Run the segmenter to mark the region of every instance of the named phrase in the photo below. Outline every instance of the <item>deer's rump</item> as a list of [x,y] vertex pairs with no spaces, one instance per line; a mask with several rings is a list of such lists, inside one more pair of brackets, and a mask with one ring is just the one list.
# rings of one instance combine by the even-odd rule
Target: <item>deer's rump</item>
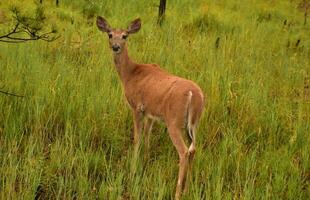
[[187,113],[190,100],[194,104],[193,106],[201,109],[203,106],[203,95],[201,89],[193,82],[189,80],[174,76],[158,68],[154,67],[155,68],[150,67],[143,70],[137,70],[135,75],[127,83],[125,89],[125,95],[132,109],[142,113],[146,116],[154,118],[159,118],[165,120],[171,115],[178,116],[175,123],[183,123]]

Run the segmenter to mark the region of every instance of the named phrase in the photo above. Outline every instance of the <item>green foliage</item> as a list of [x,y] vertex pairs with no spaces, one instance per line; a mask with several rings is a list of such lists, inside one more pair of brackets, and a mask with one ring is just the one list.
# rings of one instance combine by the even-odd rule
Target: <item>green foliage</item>
[[91,0],[86,0],[88,1],[85,1],[83,8],[83,14],[89,18],[95,17],[94,16],[99,14],[99,2]]
[[[18,6],[15,5],[10,7],[10,10],[13,16],[13,23],[12,28],[2,35],[0,35],[0,42],[16,43],[37,40],[53,41],[58,38],[54,35],[57,31],[55,25],[50,26],[46,24],[46,18],[43,7],[39,4],[37,4],[34,14],[30,15],[23,12],[21,10]],[[47,29],[44,27],[51,27],[51,31],[43,33],[42,32]]]
[[34,12],[33,16],[29,16],[28,14],[22,13],[21,9],[19,7],[13,6],[11,7],[11,11],[13,14],[13,18],[18,22],[22,24],[23,26],[28,27],[29,27],[29,29],[34,31],[35,32],[42,30],[46,17],[44,13],[44,7],[38,4]]
[[[92,14],[105,16],[113,27],[126,27],[129,21],[140,15],[142,22],[142,30],[129,38],[129,55],[138,62],[157,63],[170,72],[195,81],[201,86],[207,97],[207,106],[197,134],[197,151],[189,190],[183,199],[308,199],[310,195],[310,88],[310,48],[309,27],[304,25],[303,13],[296,9],[297,1],[231,1],[227,0],[213,1],[200,1],[178,0],[168,1],[165,22],[160,29],[156,24],[158,1],[94,1],[94,7],[83,0],[72,1],[62,0],[59,8],[49,1],[43,2],[44,16],[39,14],[32,17],[45,18],[46,22],[41,26],[56,24],[61,38],[51,43],[37,42],[18,44],[0,43],[0,88],[26,96],[22,98],[0,95],[0,199],[86,199],[173,199],[178,167],[178,157],[163,124],[155,124],[151,137],[150,159],[144,160],[142,147],[141,156],[136,164],[137,172],[133,175],[130,170],[132,166],[132,117],[125,100],[116,72],[106,36],[99,32],[93,21],[87,18]],[[30,0],[23,5],[23,10],[34,10],[37,6]],[[0,10],[8,10],[9,4],[1,2]],[[0,29],[5,29],[7,25],[1,24]]]

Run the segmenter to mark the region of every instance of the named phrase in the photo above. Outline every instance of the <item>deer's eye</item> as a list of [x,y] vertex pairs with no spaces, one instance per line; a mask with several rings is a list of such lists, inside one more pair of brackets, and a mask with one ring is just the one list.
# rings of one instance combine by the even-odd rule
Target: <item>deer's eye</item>
[[112,34],[110,32],[108,35],[109,38],[112,38]]
[[123,35],[122,38],[125,39],[129,36],[127,35]]

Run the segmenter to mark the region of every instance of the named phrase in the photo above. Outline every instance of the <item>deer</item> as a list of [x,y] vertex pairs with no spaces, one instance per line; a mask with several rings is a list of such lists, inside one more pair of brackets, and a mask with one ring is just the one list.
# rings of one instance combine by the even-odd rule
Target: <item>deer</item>
[[[133,114],[133,121],[134,127],[133,135],[134,151],[137,152],[140,144],[140,140],[142,133],[144,133],[146,149],[149,150],[149,137],[154,121],[157,120],[163,121],[167,128],[171,140],[178,153],[179,159],[179,166],[178,179],[175,191],[175,199],[180,199],[182,194],[186,190],[185,186],[186,180],[191,168],[195,153],[196,135],[197,126],[204,108],[204,96],[200,87],[192,81],[171,74],[164,70],[158,64],[149,64],[137,63],[129,57],[126,43],[129,35],[136,33],[141,29],[141,22],[140,18],[133,20],[126,29],[121,29],[111,28],[107,20],[98,15],[96,22],[98,29],[108,35],[109,46],[113,53],[115,67],[122,85],[123,91],[130,108]],[[183,131],[186,131],[191,141],[190,147],[187,146],[183,137]]]

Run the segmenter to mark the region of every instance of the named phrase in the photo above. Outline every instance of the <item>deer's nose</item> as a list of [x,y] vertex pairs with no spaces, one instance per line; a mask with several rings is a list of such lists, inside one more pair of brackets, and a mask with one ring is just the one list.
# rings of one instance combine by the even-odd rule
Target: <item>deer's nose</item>
[[115,51],[116,52],[120,50],[120,46],[116,44],[113,44],[112,47],[113,51]]

